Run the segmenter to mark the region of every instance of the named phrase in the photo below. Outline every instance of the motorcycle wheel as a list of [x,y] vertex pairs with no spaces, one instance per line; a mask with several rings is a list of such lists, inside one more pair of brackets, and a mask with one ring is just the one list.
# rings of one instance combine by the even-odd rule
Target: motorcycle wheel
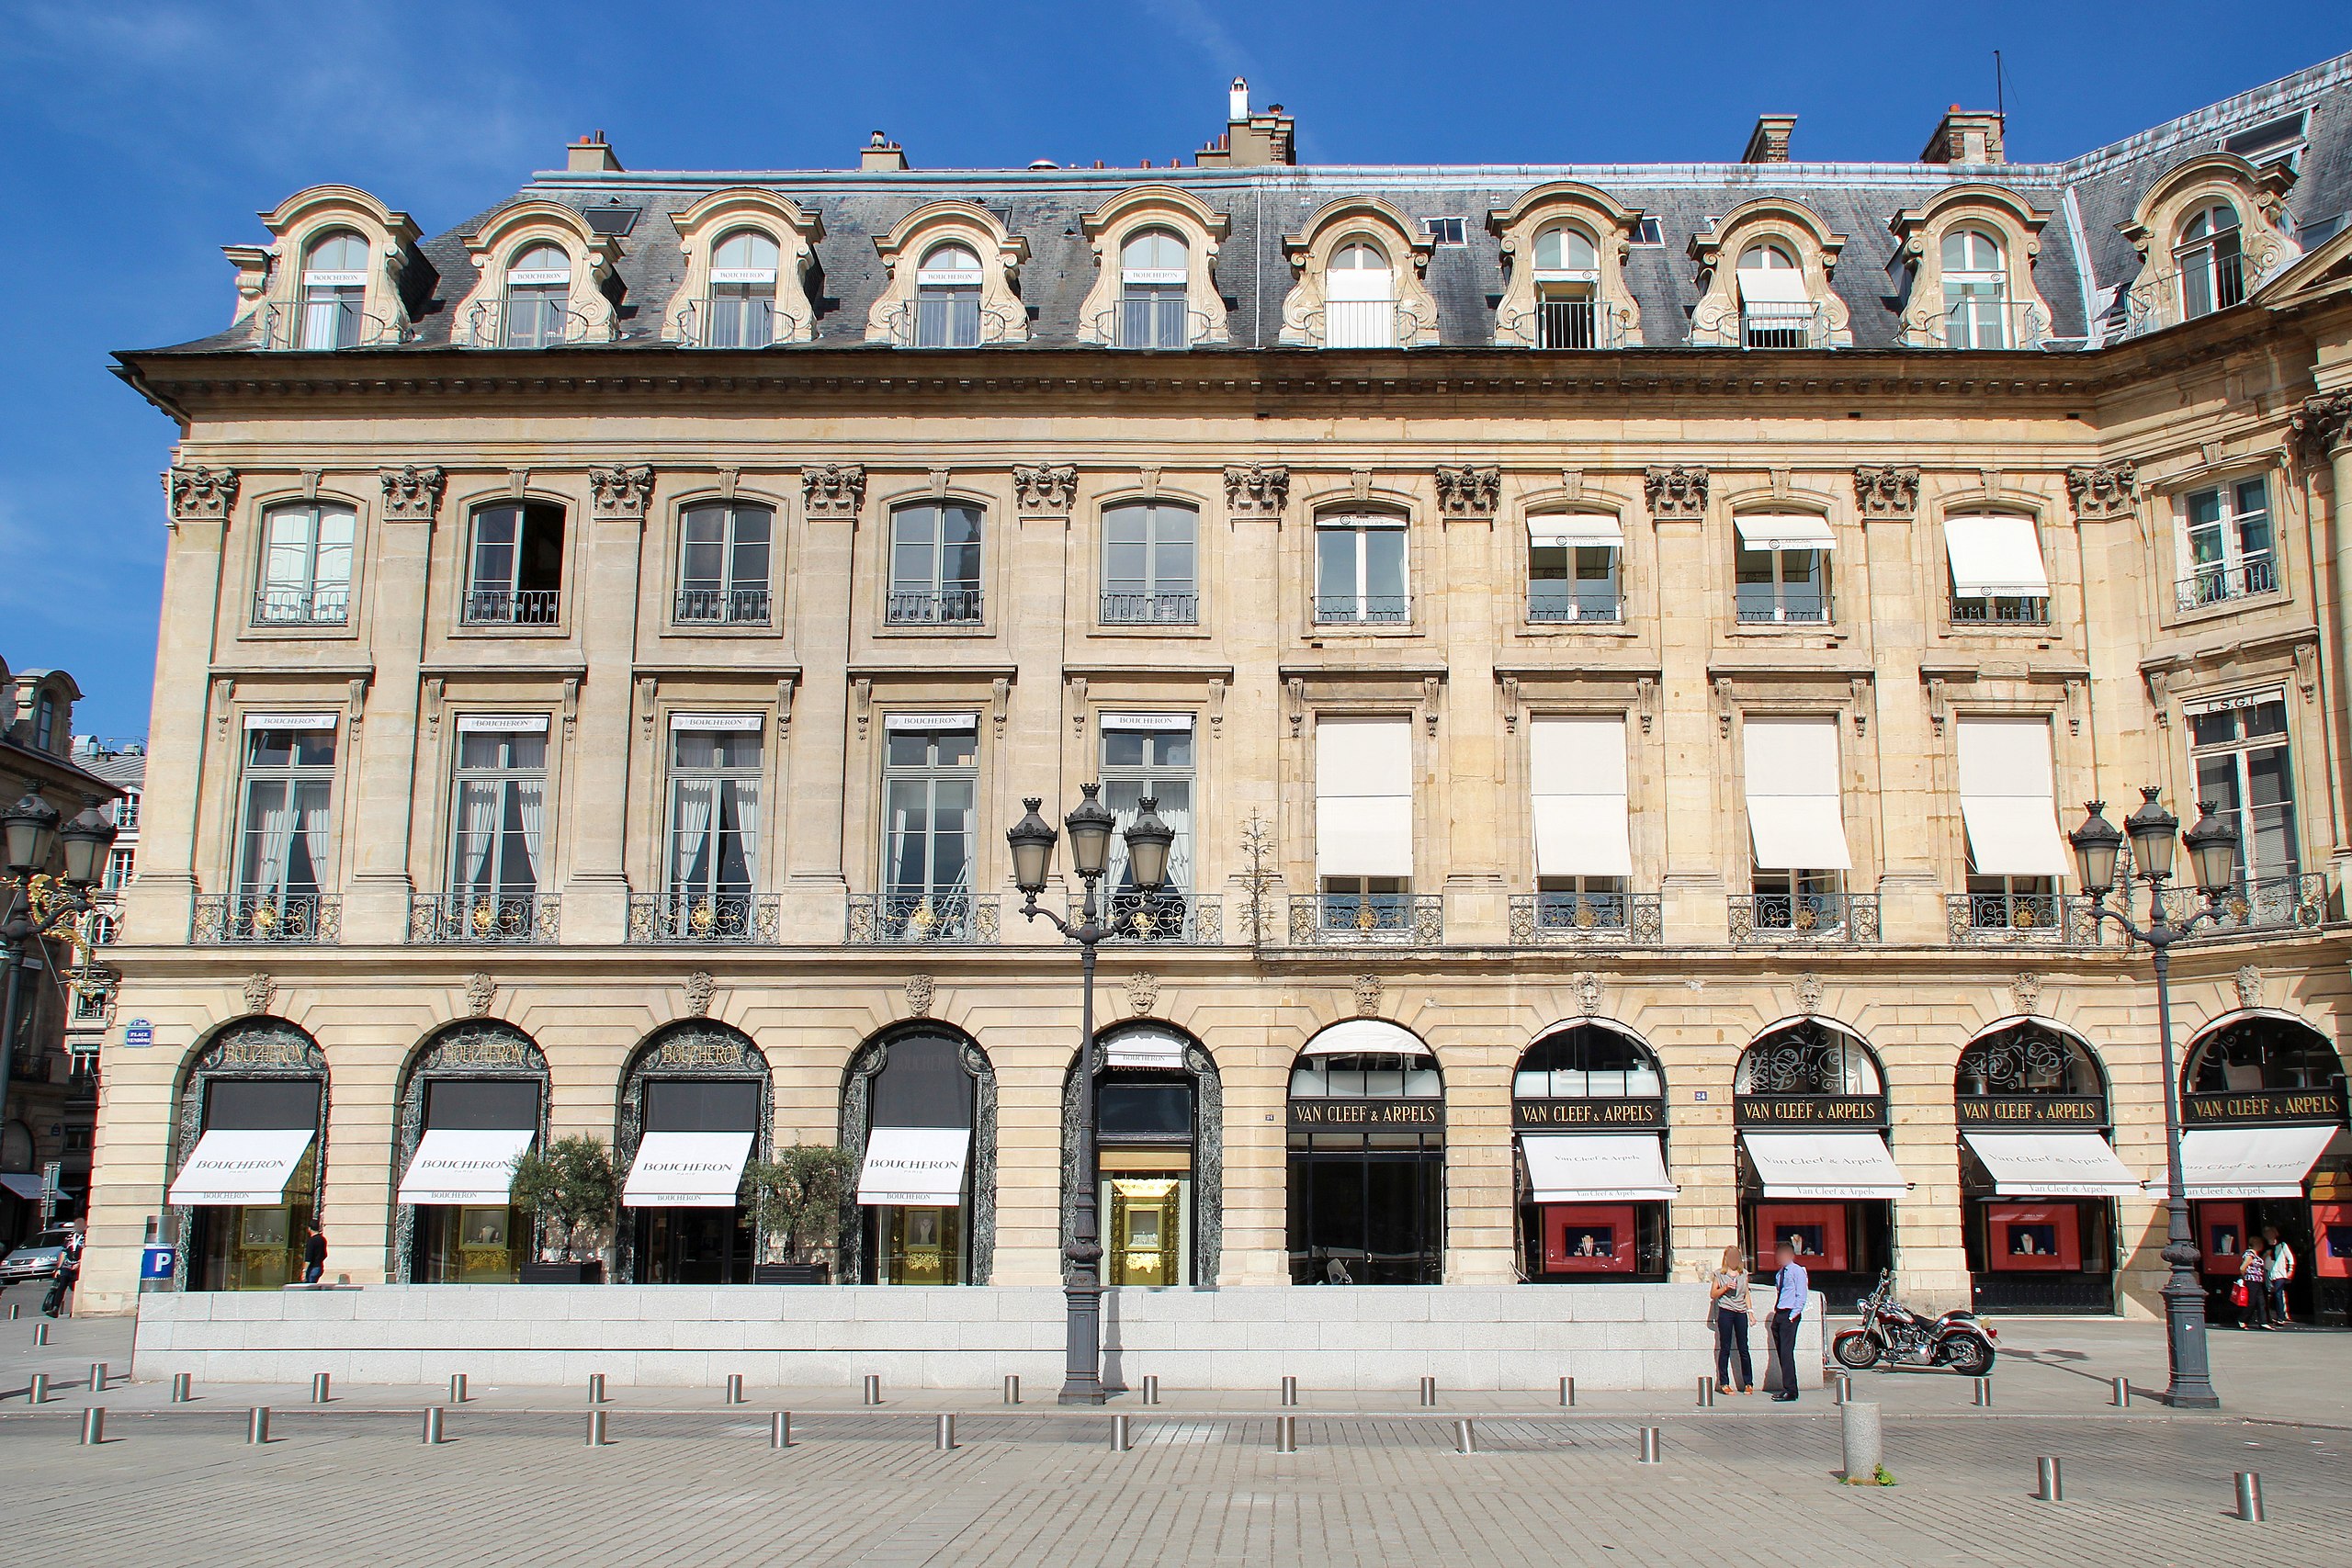
[[1983,1338],[1971,1335],[1955,1337],[1948,1353],[1947,1363],[1962,1375],[1973,1377],[1986,1375],[1992,1369],[1996,1357],[1995,1348]]
[[1833,1355],[1840,1365],[1851,1370],[1866,1370],[1875,1365],[1880,1359],[1881,1351],[1877,1344],[1867,1333],[1858,1330],[1849,1330],[1838,1335],[1833,1343]]

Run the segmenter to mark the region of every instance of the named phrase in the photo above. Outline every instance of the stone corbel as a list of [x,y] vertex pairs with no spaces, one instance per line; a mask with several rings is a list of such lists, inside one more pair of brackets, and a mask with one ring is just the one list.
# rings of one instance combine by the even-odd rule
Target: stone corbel
[[997,736],[1001,739],[1009,716],[1009,691],[1011,681],[1006,677],[997,677],[991,681],[991,717]]
[[797,682],[796,677],[788,675],[779,678],[776,686],[775,711],[779,742],[788,734],[793,700]]
[[397,469],[384,469],[379,472],[384,519],[390,521],[435,523],[446,486],[446,470],[438,466],[410,464]]
[[1017,465],[1012,468],[1018,513],[1022,518],[1068,519],[1072,512],[1079,472],[1074,465],[1042,463],[1035,465]]
[[1792,482],[1791,470],[1784,467],[1769,468],[1767,474],[1770,491],[1775,501],[1785,501],[1791,493]]
[[2143,667],[2143,672],[2156,722],[2160,728],[2169,729],[2171,722],[2170,700],[2171,671],[2164,667]]
[[1645,735],[1652,732],[1657,712],[1657,681],[1649,675],[1636,678],[1636,702],[1642,732]]
[[926,470],[931,496],[943,500],[946,495],[952,480],[953,472],[952,468],[943,467]]
[[356,745],[363,727],[365,705],[370,683],[368,676],[358,676],[351,679],[347,684],[348,705],[348,727],[351,741]]
[[240,488],[240,476],[234,468],[209,469],[199,465],[189,467],[173,466],[163,475],[172,522],[225,521],[233,506]]
[[654,477],[652,468],[645,464],[633,466],[591,467],[587,471],[592,491],[592,517],[596,522],[643,522],[646,515]]
[[509,498],[519,502],[526,498],[532,472],[527,468],[509,469]]
[[870,678],[862,677],[852,681],[853,705],[859,737],[862,740],[867,737],[871,717],[873,682]]
[[1072,723],[1076,736],[1082,740],[1086,730],[1088,680],[1080,675],[1069,678],[1066,683],[1069,691]]
[[1422,682],[1423,718],[1428,734],[1433,737],[1437,731],[1439,721],[1439,696],[1441,685],[1440,677],[1427,675]]
[[1731,735],[1736,708],[1731,680],[1727,677],[1718,677],[1713,683],[1713,693],[1721,736],[1727,739]]
[[2296,645],[2292,651],[2297,684],[2307,703],[2315,700],[2318,688],[2318,649],[2316,643],[2306,642]]
[[435,676],[425,678],[423,683],[424,706],[427,727],[437,732],[443,713],[446,686],[442,677]]
[[323,469],[312,468],[300,470],[302,494],[304,499],[314,501],[318,498],[323,477]]
[[1368,501],[1371,495],[1373,474],[1368,468],[1356,468],[1350,471],[1351,497],[1359,502]]
[[1503,698],[1503,714],[1507,733],[1515,734],[1520,716],[1520,682],[1516,676],[1505,675],[1500,678]]
[[741,472],[741,468],[722,466],[717,468],[719,483],[720,498],[730,502],[736,499]]
[[1927,682],[1928,708],[1933,737],[1939,741],[1944,738],[1949,716],[1945,678],[1932,676]]
[[1563,468],[1560,473],[1562,497],[1572,503],[1583,499],[1585,476],[1582,468]]
[[651,675],[639,675],[635,682],[637,705],[641,729],[646,738],[650,739],[653,734],[658,690],[657,678]]
[[1227,686],[1227,679],[1222,676],[1211,676],[1208,682],[1207,705],[1210,727],[1213,735],[1220,734]]
[[233,677],[217,676],[211,682],[213,716],[217,736],[225,739],[232,713],[236,682]]
[[1858,739],[1866,738],[1869,715],[1868,706],[1871,694],[1871,682],[1866,677],[1856,676],[1850,679],[1849,685],[1852,721]]
[[578,676],[566,676],[562,682],[561,716],[565,738],[568,742],[576,733],[581,680]]
[[864,466],[830,464],[802,469],[804,513],[810,519],[855,521],[859,515],[866,485],[866,472]]
[[1285,688],[1291,733],[1294,739],[1301,738],[1306,713],[1303,678],[1295,676],[1286,680]]
[[1157,498],[1162,470],[1157,467],[1142,467],[1137,469],[1139,490],[1146,498]]

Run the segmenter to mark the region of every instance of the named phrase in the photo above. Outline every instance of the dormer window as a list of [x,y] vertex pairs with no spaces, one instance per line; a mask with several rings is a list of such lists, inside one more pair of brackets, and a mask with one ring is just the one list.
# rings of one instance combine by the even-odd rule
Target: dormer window
[[46,751],[58,750],[55,745],[58,710],[54,697],[45,691],[36,702],[33,728],[33,742],[36,749]]
[[1578,229],[1563,225],[1544,230],[1537,237],[1534,247],[1534,276],[1537,300],[1536,347],[1547,349],[1587,349],[1598,346],[1597,300],[1599,267],[1597,250],[1590,237]]
[[723,238],[713,253],[705,346],[718,348],[764,348],[773,344],[780,249],[775,238],[758,230],[738,230]]
[[1742,343],[1747,348],[1803,348],[1810,345],[1815,308],[1806,289],[1804,275],[1792,253],[1779,243],[1758,243],[1749,245],[1741,254],[1736,269],[1742,323]]
[[368,246],[363,237],[353,230],[334,230],[311,242],[303,257],[300,347],[306,350],[334,350],[356,346],[362,341]]
[[917,271],[916,347],[971,347],[979,344],[981,277],[979,258],[972,250],[959,243],[944,243],[925,254]]
[[1328,271],[1326,346],[1336,348],[1385,348],[1396,346],[1396,280],[1388,257],[1368,239],[1355,238],[1341,244]]
[[508,265],[502,346],[515,348],[543,348],[566,342],[572,266],[567,254],[558,245],[540,243],[527,247]]
[[1118,346],[1128,348],[1182,348],[1188,346],[1187,316],[1188,250],[1182,237],[1169,229],[1148,229],[1131,237],[1121,249],[1121,298]]
[[2194,214],[2183,227],[2176,254],[2181,276],[2184,318],[2194,319],[2238,304],[2245,297],[2239,217],[2228,204],[2216,203]]
[[2007,270],[2000,245],[1992,234],[1976,228],[1951,230],[1941,242],[1940,262],[1947,346],[1955,349],[2001,349],[2012,346],[2007,302]]

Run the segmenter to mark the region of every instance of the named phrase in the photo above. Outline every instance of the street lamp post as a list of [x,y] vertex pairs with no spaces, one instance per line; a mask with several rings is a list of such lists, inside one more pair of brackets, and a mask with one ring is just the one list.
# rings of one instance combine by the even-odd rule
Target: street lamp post
[[[90,798],[84,810],[60,829],[60,813],[41,798],[37,785],[0,814],[0,957],[6,964],[5,1007],[0,1007],[0,1126],[5,1126],[19,1012],[22,973],[29,963],[32,945],[70,919],[91,909],[88,890],[96,882],[118,829]],[[46,873],[62,842],[63,896],[54,900],[45,914],[34,911],[33,882]]]
[[[1099,784],[1086,784],[1081,803],[1066,816],[1074,865],[1084,887],[1079,919],[1073,924],[1036,902],[1047,881],[1058,833],[1040,817],[1041,797],[1025,798],[1026,816],[1007,833],[1025,919],[1045,918],[1080,947],[1082,986],[1077,1158],[1072,1235],[1066,1249],[1066,1371],[1059,1404],[1099,1404],[1104,1398],[1100,1378],[1101,1249],[1094,1166],[1096,1048],[1092,1003],[1097,945],[1107,937],[1150,929],[1134,911],[1103,917],[1098,900],[1098,885],[1106,871],[1115,818],[1098,800]],[[1133,883],[1147,900],[1164,888],[1174,831],[1156,815],[1156,798],[1146,796],[1125,835]]]
[[[2168,989],[2169,951],[2200,924],[2222,918],[2221,897],[2235,879],[2237,836],[2234,827],[2214,817],[2211,803],[2199,802],[2200,818],[2185,835],[2197,886],[2208,901],[2205,908],[2176,921],[2165,908],[2163,885],[2171,877],[2179,820],[2160,804],[2156,787],[2143,787],[2143,801],[2120,832],[2103,817],[2103,801],[2087,802],[2086,821],[2070,835],[2083,885],[2091,896],[2094,922],[2111,919],[2132,939],[2151,948],[2155,980],[2165,1106],[2168,1188],[2168,1237],[2161,1255],[2172,1269],[2162,1292],[2166,1307],[2169,1380],[2166,1399],[2173,1407],[2218,1408],[2221,1403],[2210,1379],[2204,1290],[2196,1269],[2201,1256],[2191,1231],[2184,1169],[2179,1077],[2176,1063]],[[2130,919],[2128,886],[2120,909],[2105,903],[2116,885],[2119,852],[2127,835],[2132,844],[2136,874],[2149,888],[2149,919],[2144,928]]]

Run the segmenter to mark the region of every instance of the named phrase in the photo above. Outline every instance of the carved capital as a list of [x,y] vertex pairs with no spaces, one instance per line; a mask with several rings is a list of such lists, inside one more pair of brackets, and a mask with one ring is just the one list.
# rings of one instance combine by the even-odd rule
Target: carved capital
[[379,475],[383,500],[383,516],[388,521],[418,521],[430,523],[435,520],[446,485],[446,470],[438,466],[406,465],[400,468],[382,470]]
[[2069,467],[2064,478],[2077,521],[2110,520],[2131,516],[2138,496],[2136,465],[2128,461],[2110,464]]
[[1702,466],[1650,466],[1645,475],[1645,494],[1653,520],[1703,518],[1708,500],[1710,482],[1708,470]]
[[592,467],[587,470],[592,491],[593,514],[596,521],[642,521],[646,514],[653,481],[653,469],[648,465],[610,467]]
[[1284,465],[1265,465],[1253,462],[1245,467],[1230,466],[1225,469],[1225,484],[1228,512],[1232,516],[1278,517],[1287,502],[1291,472]]
[[804,509],[808,517],[854,520],[859,515],[866,486],[866,473],[862,464],[818,466],[803,469]]
[[2352,389],[2309,397],[2289,421],[2286,444],[2290,453],[2299,447],[2331,458],[2352,442]]
[[1894,466],[1886,467],[1858,467],[1854,471],[1855,492],[1861,514],[1865,520],[1908,520],[1916,517],[1921,472],[1917,467]]
[[1074,464],[1016,465],[1012,469],[1019,513],[1023,516],[1067,517],[1072,510],[1079,473]]
[[225,521],[237,498],[241,478],[233,468],[209,469],[199,467],[171,467],[164,476],[172,519],[175,522],[198,521]]
[[1450,518],[1491,518],[1496,514],[1499,502],[1500,467],[1438,466],[1435,469],[1435,480],[1442,515]]

